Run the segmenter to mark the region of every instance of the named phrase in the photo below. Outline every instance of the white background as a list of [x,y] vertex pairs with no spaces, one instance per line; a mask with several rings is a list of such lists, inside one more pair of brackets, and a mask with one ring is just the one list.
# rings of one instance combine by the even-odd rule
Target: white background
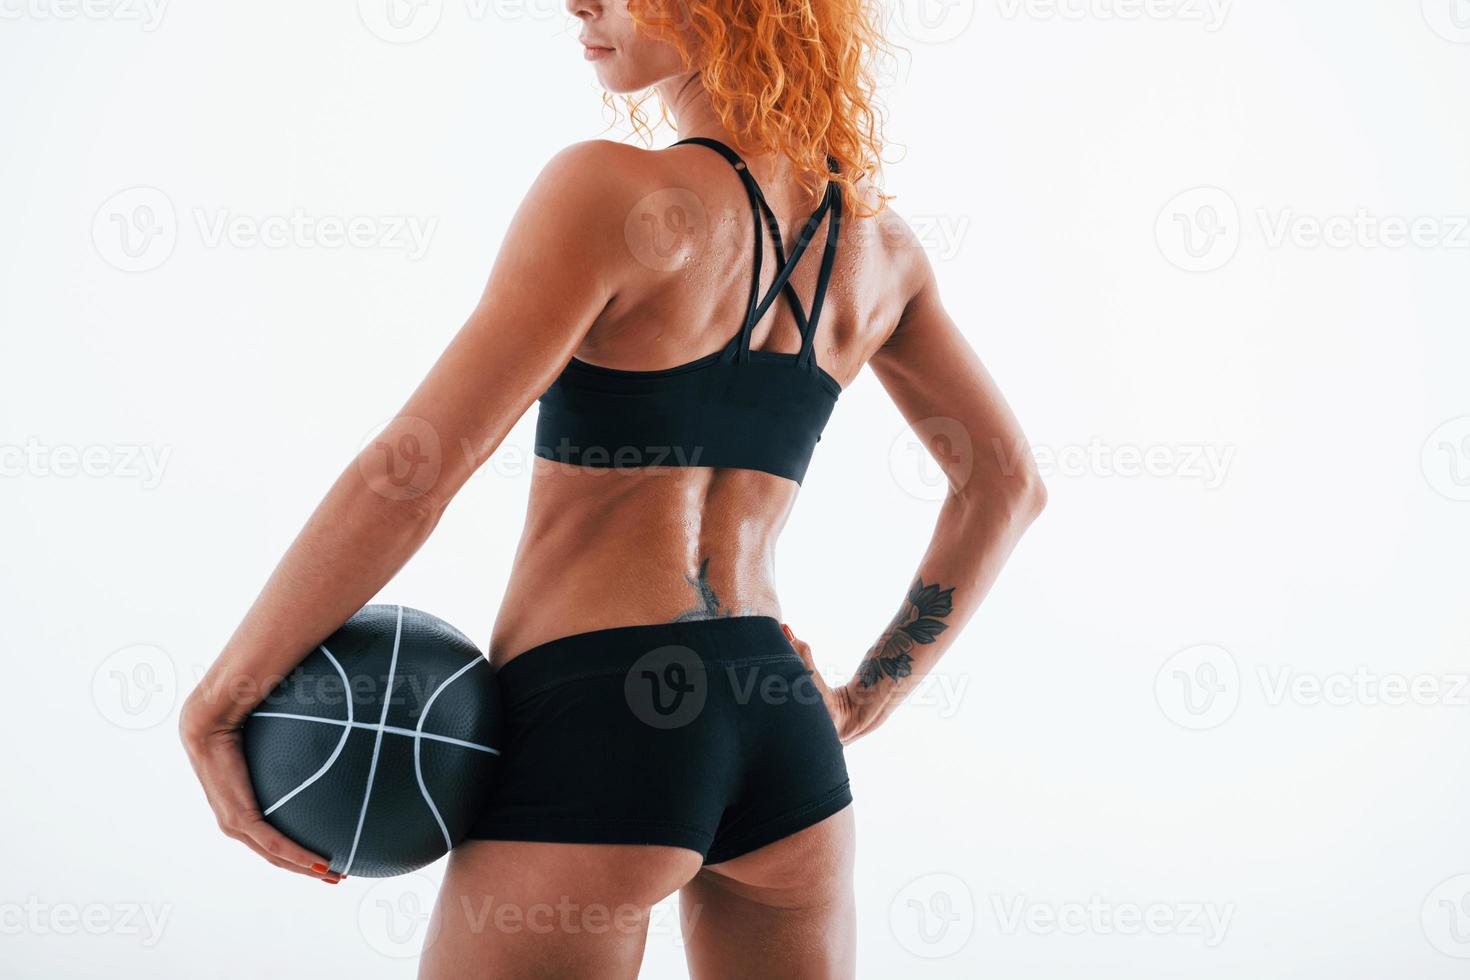
[[[1052,503],[923,694],[848,755],[857,799],[862,977],[1460,978],[1470,957],[1470,887],[1466,571],[1470,531],[1470,336],[1467,331],[1470,8],[1463,0],[1268,3],[904,0],[891,31],[910,50],[888,72],[890,190],[931,251],[949,308],[997,377],[1041,456]],[[0,0],[0,465],[0,602],[6,626],[0,793],[0,974],[28,977],[410,976],[438,866],[409,879],[324,886],[277,872],[217,833],[174,735],[177,701],[213,656],[331,478],[417,382],[475,301],[509,216],[537,170],[563,145],[604,132],[599,96],[564,13],[546,0],[430,0],[394,30],[382,3],[239,3]],[[787,617],[833,678],[846,677],[897,606],[936,518],[935,477],[868,372],[843,396],[781,547],[780,584]],[[382,597],[435,611],[484,643],[505,581],[528,486],[529,416]],[[216,239],[218,221],[254,228],[299,211],[314,219],[408,219],[431,231],[419,252],[390,235],[365,245]],[[673,915],[660,915],[643,975],[684,975]]]

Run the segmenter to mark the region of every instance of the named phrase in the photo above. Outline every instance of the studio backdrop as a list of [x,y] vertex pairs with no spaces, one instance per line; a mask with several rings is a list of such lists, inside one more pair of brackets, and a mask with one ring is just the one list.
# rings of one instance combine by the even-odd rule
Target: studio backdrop
[[[856,806],[860,976],[879,978],[1454,978],[1470,970],[1470,665],[1470,380],[1470,114],[1470,10],[1458,0],[1361,4],[1211,0],[902,0],[888,12],[886,187],[935,264],[943,299],[1022,421],[1051,500],[956,646],[888,724],[847,751]],[[5,705],[0,722],[0,974],[9,977],[412,977],[442,867],[329,889],[273,869],[219,833],[176,737],[177,710],[329,483],[402,403],[474,305],[513,209],[545,162],[572,141],[633,138],[609,121],[564,9],[544,0],[220,4],[194,0],[0,0],[0,569]],[[832,681],[847,677],[888,620],[926,545],[946,486],[930,455],[1014,451],[907,427],[867,370],[844,395],[791,517],[777,568],[785,615]],[[455,501],[434,535],[379,599],[434,611],[485,646],[510,566],[530,481],[533,409]],[[655,909],[643,976],[685,976],[675,905]]]

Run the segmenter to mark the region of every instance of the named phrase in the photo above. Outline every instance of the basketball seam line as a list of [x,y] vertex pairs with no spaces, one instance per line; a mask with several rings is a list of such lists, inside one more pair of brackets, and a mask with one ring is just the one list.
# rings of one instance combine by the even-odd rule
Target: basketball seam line
[[452,850],[454,845],[447,828],[425,783],[421,762],[422,729],[426,722],[433,703],[446,688],[478,663],[485,662],[483,658],[477,656],[458,671],[441,683],[429,697],[422,710],[415,730],[413,751],[415,774],[420,791],[442,833],[447,848]]
[[398,605],[394,642],[384,695],[384,702],[377,731],[358,822],[346,864],[341,872],[342,876],[348,874],[354,861],[370,800],[382,742],[383,732],[391,702],[391,693],[401,638],[403,607]]
[[[424,740],[442,743],[488,753],[497,756],[501,754],[500,750],[486,745],[430,732],[418,733],[412,730],[395,726],[385,726],[383,730],[385,734],[413,737],[417,734]],[[271,718],[301,721],[371,731],[377,731],[377,726],[369,722],[354,721],[350,724],[339,719],[290,713],[257,711],[252,714],[251,718]]]
[[[350,696],[347,700],[347,718],[341,738],[325,763],[317,772],[307,778],[263,812],[262,816],[268,816],[325,775],[332,767],[342,752],[354,726],[353,702]],[[323,644],[319,649],[324,653],[342,678],[345,690],[351,691],[351,685],[343,668]]]

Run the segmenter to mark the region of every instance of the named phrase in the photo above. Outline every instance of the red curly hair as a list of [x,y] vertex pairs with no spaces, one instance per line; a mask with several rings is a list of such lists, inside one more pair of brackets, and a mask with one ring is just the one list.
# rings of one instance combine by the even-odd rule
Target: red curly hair
[[[803,185],[814,193],[828,177],[840,185],[844,213],[867,218],[881,213],[890,197],[870,186],[859,194],[858,183],[881,172],[882,114],[876,100],[875,60],[888,49],[880,27],[879,11],[866,0],[629,0],[629,13],[640,27],[675,43],[688,67],[697,69],[715,111],[727,130],[738,135],[737,150],[776,151],[789,158]],[[641,107],[652,92],[623,98],[633,130],[651,146],[653,132]],[[841,172],[830,174],[826,157],[836,159]],[[616,114],[616,97],[605,93],[604,102]],[[667,106],[660,105],[660,120],[669,121]],[[673,30],[678,17],[685,30]]]

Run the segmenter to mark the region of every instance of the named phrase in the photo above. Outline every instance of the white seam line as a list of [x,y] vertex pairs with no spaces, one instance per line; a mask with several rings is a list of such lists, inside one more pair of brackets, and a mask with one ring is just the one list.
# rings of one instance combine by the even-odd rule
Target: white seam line
[[262,815],[268,816],[317,781],[329,771],[340,755],[354,726],[353,701],[351,694],[351,685],[343,668],[323,644],[319,648],[332,664],[341,677],[348,695],[346,702],[348,716],[341,737],[329,757],[320,769],[265,810]]
[[[391,725],[383,728],[384,734],[411,737],[418,736],[424,740],[448,744],[500,756],[500,750],[486,745],[428,732],[418,733],[413,730]],[[350,725],[339,719],[287,713],[256,711],[250,717],[259,718],[273,718],[293,720],[373,731],[377,730],[378,726],[371,723],[356,721]]]
[[340,873],[345,876],[349,873],[354,861],[369,804],[382,742],[382,738],[391,701],[391,694],[401,638],[403,607],[398,605],[394,642],[384,695],[384,701],[374,742],[374,747],[364,793],[364,797],[352,845],[345,865]]
[[486,661],[481,657],[477,656],[438,686],[430,696],[420,712],[420,717],[415,730],[413,752],[415,775],[421,793],[442,833],[447,849],[453,849],[453,841],[425,783],[421,763],[422,730],[434,702],[442,691],[478,663]]

